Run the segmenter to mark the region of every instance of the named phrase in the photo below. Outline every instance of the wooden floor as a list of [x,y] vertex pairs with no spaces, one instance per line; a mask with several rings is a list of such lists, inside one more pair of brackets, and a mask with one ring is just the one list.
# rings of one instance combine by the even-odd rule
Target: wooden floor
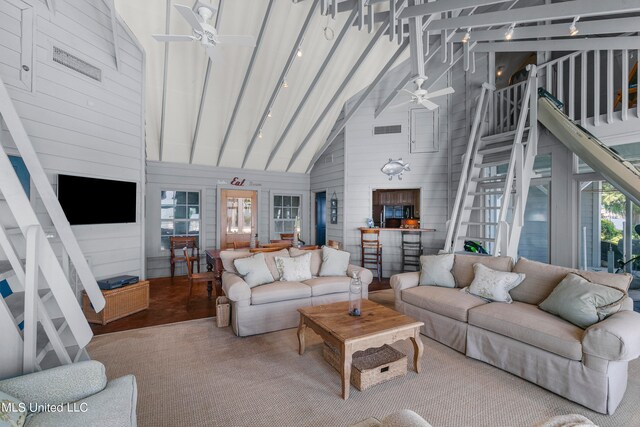
[[[187,308],[186,301],[188,290],[188,282],[185,276],[150,279],[150,300],[149,309],[112,322],[104,326],[95,324],[91,325],[93,331],[96,335],[184,321],[215,316],[215,295],[209,300],[207,299],[206,284],[194,287],[190,303]],[[380,283],[375,277],[369,287],[369,291],[376,291],[390,288],[388,278],[384,278]]]

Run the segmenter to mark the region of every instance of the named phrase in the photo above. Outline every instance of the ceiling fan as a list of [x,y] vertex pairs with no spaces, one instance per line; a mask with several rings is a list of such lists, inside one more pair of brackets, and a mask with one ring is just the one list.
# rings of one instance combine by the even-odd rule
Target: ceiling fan
[[427,77],[422,77],[415,78],[414,82],[416,85],[416,90],[412,92],[406,89],[401,90],[411,95],[411,99],[407,101],[395,105],[390,108],[397,108],[409,104],[414,103],[430,110],[434,110],[440,107],[429,99],[454,93],[455,91],[451,86],[437,91],[429,92],[421,87]]
[[190,25],[193,30],[193,35],[176,35],[154,34],[153,37],[160,42],[182,42],[199,41],[212,61],[219,60],[219,50],[215,47],[225,44],[254,47],[256,43],[254,36],[238,35],[220,35],[214,27],[209,22],[210,20],[217,11],[215,7],[198,0],[192,9],[187,6],[176,4],[174,5],[176,9]]

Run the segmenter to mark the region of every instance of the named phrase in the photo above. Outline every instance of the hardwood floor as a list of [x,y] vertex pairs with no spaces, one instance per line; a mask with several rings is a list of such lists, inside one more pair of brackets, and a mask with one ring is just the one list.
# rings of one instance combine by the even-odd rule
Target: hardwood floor
[[[149,309],[112,322],[104,326],[95,324],[91,325],[93,332],[97,335],[171,323],[215,316],[215,290],[211,300],[207,300],[206,285],[194,286],[193,294],[188,307],[185,305],[188,292],[188,282],[186,276],[177,276],[173,278],[163,278],[149,279],[150,285],[150,300]],[[369,291],[375,291],[390,289],[388,277],[379,282],[375,277],[369,287]]]

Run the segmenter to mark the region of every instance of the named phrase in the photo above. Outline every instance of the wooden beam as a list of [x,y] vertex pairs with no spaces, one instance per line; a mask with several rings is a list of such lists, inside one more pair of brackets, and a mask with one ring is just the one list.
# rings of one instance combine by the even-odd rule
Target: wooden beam
[[[192,164],[194,156],[196,144],[200,130],[202,115],[210,78],[212,66],[212,59],[207,55],[207,66],[203,83],[203,87],[199,106],[194,134],[192,139],[190,151],[189,164]],[[224,0],[220,0],[215,22],[215,28],[219,28],[219,23],[222,13],[224,5]]]
[[377,31],[341,84],[335,92],[333,96],[320,115],[292,156],[286,170],[289,171],[295,161],[309,142],[311,138],[343,92],[378,41],[382,37],[389,26],[390,19],[389,18]]
[[121,67],[120,60],[119,48],[118,31],[118,25],[116,11],[115,7],[114,0],[107,0],[108,2],[107,6],[110,10],[110,15],[112,31],[113,40],[114,48],[114,52],[116,67],[119,71]]
[[475,49],[477,53],[488,52],[524,52],[540,50],[559,51],[573,51],[582,50],[635,49],[640,45],[640,37],[634,36],[632,37],[614,37],[592,38],[553,40],[521,41],[517,42],[487,42],[479,43]]
[[335,139],[343,130],[348,122],[359,109],[360,107],[369,96],[373,90],[384,77],[398,58],[406,49],[409,44],[407,40],[405,40],[388,61],[375,78],[358,98],[351,108],[345,115],[341,123],[337,128],[333,129],[331,133],[325,142],[315,154],[309,164],[305,173],[309,173],[314,164],[322,155]]
[[340,46],[343,39],[350,28],[352,23],[356,21],[357,11],[356,9],[352,10],[350,17],[346,21],[342,29],[324,60],[317,73],[306,92],[302,98],[300,103],[288,123],[271,152],[266,163],[265,170],[267,170],[279,150],[297,118],[308,101],[312,99],[311,95],[321,77],[327,69],[329,64],[335,53]]
[[567,19],[579,15],[583,18],[591,16],[600,16],[631,12],[640,11],[640,2],[627,0],[609,0],[605,2],[601,0],[573,0],[545,5],[527,7],[508,10],[477,14],[434,21],[430,23],[427,29],[431,31],[446,29],[486,27],[494,25],[504,25],[513,23],[538,22],[537,21]]
[[[319,2],[318,0],[314,0],[314,3],[313,3],[294,43],[287,61],[276,83],[271,96],[254,132],[244,157],[242,167],[244,168],[246,164],[261,130],[268,116],[270,110],[271,110],[288,72],[293,62],[297,56],[297,52],[311,21]],[[334,0],[335,4],[339,0]]]
[[[168,78],[167,80],[168,71],[169,49],[170,43],[165,43],[164,52],[163,77],[162,103],[161,110],[160,134],[159,137],[159,160],[162,161],[163,157],[164,135],[166,113],[167,91]],[[170,33],[171,3],[171,0],[166,0],[165,32],[166,34]]]
[[[620,33],[637,31],[639,24],[639,18],[635,17],[628,18],[620,18],[605,20],[578,22],[579,32],[579,36]],[[553,37],[569,37],[569,23],[567,23],[520,27],[514,32],[512,40]],[[505,28],[500,29],[472,31],[471,35],[471,39],[478,42],[489,41],[497,41],[504,40]],[[459,32],[452,38],[451,42],[461,42],[465,33]]]
[[405,8],[399,16],[399,18],[408,18],[458,10],[467,8],[484,6],[511,1],[512,0],[439,0],[434,2],[430,2]]

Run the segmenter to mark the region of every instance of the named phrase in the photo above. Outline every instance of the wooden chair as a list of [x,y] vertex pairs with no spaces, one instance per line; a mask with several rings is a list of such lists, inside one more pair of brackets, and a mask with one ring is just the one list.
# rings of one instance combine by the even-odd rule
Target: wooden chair
[[262,244],[261,243],[260,248],[275,248],[279,250],[279,249],[288,248],[292,246],[292,242],[290,241],[283,241],[285,242],[277,243],[268,243]]
[[313,250],[320,249],[320,247],[316,245],[302,245],[304,246],[300,246],[299,249],[304,250]]
[[402,232],[402,272],[409,271],[405,268],[408,266],[416,268],[412,271],[419,271],[421,266],[420,261],[420,256],[422,255],[423,251],[421,240],[422,235],[420,231],[412,231],[406,230]]
[[[628,108],[632,108],[637,106],[638,96],[638,62],[636,62],[631,71],[629,75],[628,84]],[[618,90],[614,103],[614,110],[620,104],[622,103],[622,90]]]
[[382,277],[382,246],[380,243],[380,229],[361,229],[361,267],[367,267],[367,265],[374,265],[376,269],[378,278],[378,282],[380,282]]
[[281,232],[280,237],[282,240],[286,240],[293,241],[294,237],[294,233],[282,233]]
[[252,253],[259,253],[276,252],[287,248],[291,246],[276,246],[274,247],[265,247],[253,248],[249,250]]
[[241,249],[250,248],[250,242],[233,242],[233,249]]
[[[196,262],[198,273],[200,273],[200,261],[199,263],[200,256],[198,247],[196,237],[178,236],[172,236],[169,238],[170,242],[170,261],[171,277],[174,277],[175,271],[175,266],[176,262],[189,261],[187,264],[190,272],[193,273],[193,266],[190,261],[196,260]],[[180,252],[176,255],[176,250],[181,251],[184,247],[191,250],[191,254],[189,256],[187,251],[184,251],[185,256],[182,256]]]
[[[187,264],[187,268],[189,284],[189,292],[186,303],[188,307],[192,293],[193,285],[195,283],[207,283],[207,288],[208,298],[211,299],[213,284],[216,279],[214,272],[192,273],[191,258],[188,254],[188,248],[184,247],[183,250],[185,259]],[[216,289],[216,297],[220,292],[221,294],[220,290]]]
[[334,249],[341,250],[341,246],[342,246],[340,242],[333,240],[328,240],[326,246]]
[[291,245],[292,241],[290,240],[284,239],[286,240],[276,239],[274,240],[270,240],[270,243],[273,244],[287,244]]

